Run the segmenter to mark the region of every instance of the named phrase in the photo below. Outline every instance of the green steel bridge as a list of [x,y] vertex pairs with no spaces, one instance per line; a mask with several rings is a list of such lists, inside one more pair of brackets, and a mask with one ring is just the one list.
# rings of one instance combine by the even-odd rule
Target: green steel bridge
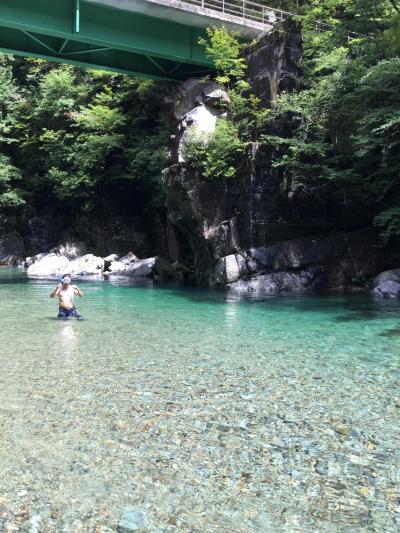
[[184,80],[191,76],[202,75],[212,71],[212,63],[198,42],[205,32],[205,27],[222,25],[238,33],[244,40],[251,40],[261,34],[269,31],[277,21],[287,18],[291,14],[245,0],[122,0],[0,0],[0,52],[46,59],[53,61],[159,79]]

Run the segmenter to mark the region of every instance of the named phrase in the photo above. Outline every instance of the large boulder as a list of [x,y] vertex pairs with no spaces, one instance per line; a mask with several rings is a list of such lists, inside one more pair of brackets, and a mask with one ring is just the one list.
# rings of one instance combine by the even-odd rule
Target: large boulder
[[163,258],[157,257],[153,257],[140,260],[135,263],[131,264],[130,269],[132,276],[137,277],[150,277],[161,280],[166,279],[177,278],[177,269],[167,260]]
[[45,258],[48,254],[46,253],[40,253],[33,256],[27,257],[26,257],[23,263],[26,268],[30,267],[30,266],[39,261],[40,261]]
[[372,287],[372,291],[374,295],[381,297],[392,298],[400,296],[400,269],[392,269],[381,273],[373,280]]
[[60,276],[66,273],[70,273],[68,267],[70,263],[69,259],[64,256],[60,256],[54,253],[49,253],[51,254],[46,255],[32,264],[28,267],[27,272],[28,276],[37,277],[41,277]]
[[257,266],[257,270],[286,270],[299,269],[314,265],[326,264],[333,254],[333,249],[332,242],[328,239],[323,240],[319,239],[305,238],[281,242],[268,247],[261,247],[250,249],[249,254],[250,258],[254,260]]
[[131,269],[129,265],[124,263],[120,261],[111,261],[108,265],[106,270],[110,273],[126,274],[130,273]]
[[131,250],[128,254],[120,258],[119,261],[127,265],[131,264],[132,263],[136,263],[140,260],[139,259]]
[[202,92],[202,96],[204,103],[210,106],[215,107],[221,107],[225,106],[230,103],[230,99],[228,93],[219,85],[215,83],[209,83],[203,88]]
[[383,281],[377,286],[372,290],[374,295],[386,298],[394,298],[400,296],[400,283],[395,281]]
[[113,253],[105,257],[104,256],[104,260],[107,264],[108,261],[110,263],[114,261],[118,261],[119,260],[119,256],[117,254]]
[[73,276],[92,275],[101,273],[104,269],[104,259],[100,257],[96,256],[92,254],[87,254],[74,260],[69,262],[64,272]]
[[373,286],[374,288],[380,285],[381,283],[391,281],[400,283],[400,268],[389,270],[388,270],[381,273],[373,280]]

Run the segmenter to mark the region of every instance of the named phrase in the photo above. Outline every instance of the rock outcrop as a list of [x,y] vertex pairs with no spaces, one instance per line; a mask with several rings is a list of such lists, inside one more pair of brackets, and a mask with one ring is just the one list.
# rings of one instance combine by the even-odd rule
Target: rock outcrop
[[376,274],[384,265],[384,258],[381,251],[376,247],[377,239],[375,230],[366,229],[357,231],[337,233],[325,238],[309,238],[286,241],[266,247],[252,248],[246,251],[224,257],[217,261],[214,277],[215,284],[228,287],[239,292],[275,292],[283,290],[299,290],[343,287],[351,285],[356,286],[365,286],[367,280]]

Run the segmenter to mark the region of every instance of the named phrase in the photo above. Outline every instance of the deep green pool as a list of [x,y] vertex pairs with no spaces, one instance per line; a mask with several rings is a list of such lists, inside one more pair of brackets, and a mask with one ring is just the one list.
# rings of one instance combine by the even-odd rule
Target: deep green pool
[[190,532],[392,532],[400,531],[399,471],[400,389],[400,301],[374,300],[367,295],[303,295],[245,299],[229,293],[102,281],[78,283],[86,296],[76,304],[85,321],[56,321],[57,304],[48,298],[54,283],[29,280],[18,270],[0,268],[0,531],[59,532],[169,531]]

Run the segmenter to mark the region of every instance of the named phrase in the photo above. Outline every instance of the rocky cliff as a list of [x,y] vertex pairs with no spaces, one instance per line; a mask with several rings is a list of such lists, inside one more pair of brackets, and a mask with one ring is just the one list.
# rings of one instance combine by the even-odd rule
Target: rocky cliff
[[[371,229],[363,229],[361,224],[353,218],[353,223],[339,223],[334,205],[318,205],[313,198],[302,198],[296,195],[291,180],[271,164],[273,152],[279,148],[254,143],[251,148],[251,156],[236,180],[206,179],[197,171],[185,164],[184,147],[190,129],[194,126],[201,132],[212,132],[224,108],[221,104],[230,97],[213,84],[191,79],[182,85],[182,91],[176,103],[175,113],[177,129],[173,139],[172,157],[173,163],[164,173],[164,186],[167,197],[167,237],[169,253],[172,259],[193,269],[193,278],[198,284],[226,286],[239,291],[263,291],[272,292],[284,289],[294,290],[359,285],[375,275],[390,263],[378,247],[376,233]],[[284,27],[260,39],[246,50],[247,79],[265,106],[273,106],[279,92],[294,90],[300,75],[301,39],[299,28],[294,22],[287,22]],[[291,128],[290,118],[287,122],[270,126],[269,134]],[[325,219],[327,224],[321,224],[321,219]]]

